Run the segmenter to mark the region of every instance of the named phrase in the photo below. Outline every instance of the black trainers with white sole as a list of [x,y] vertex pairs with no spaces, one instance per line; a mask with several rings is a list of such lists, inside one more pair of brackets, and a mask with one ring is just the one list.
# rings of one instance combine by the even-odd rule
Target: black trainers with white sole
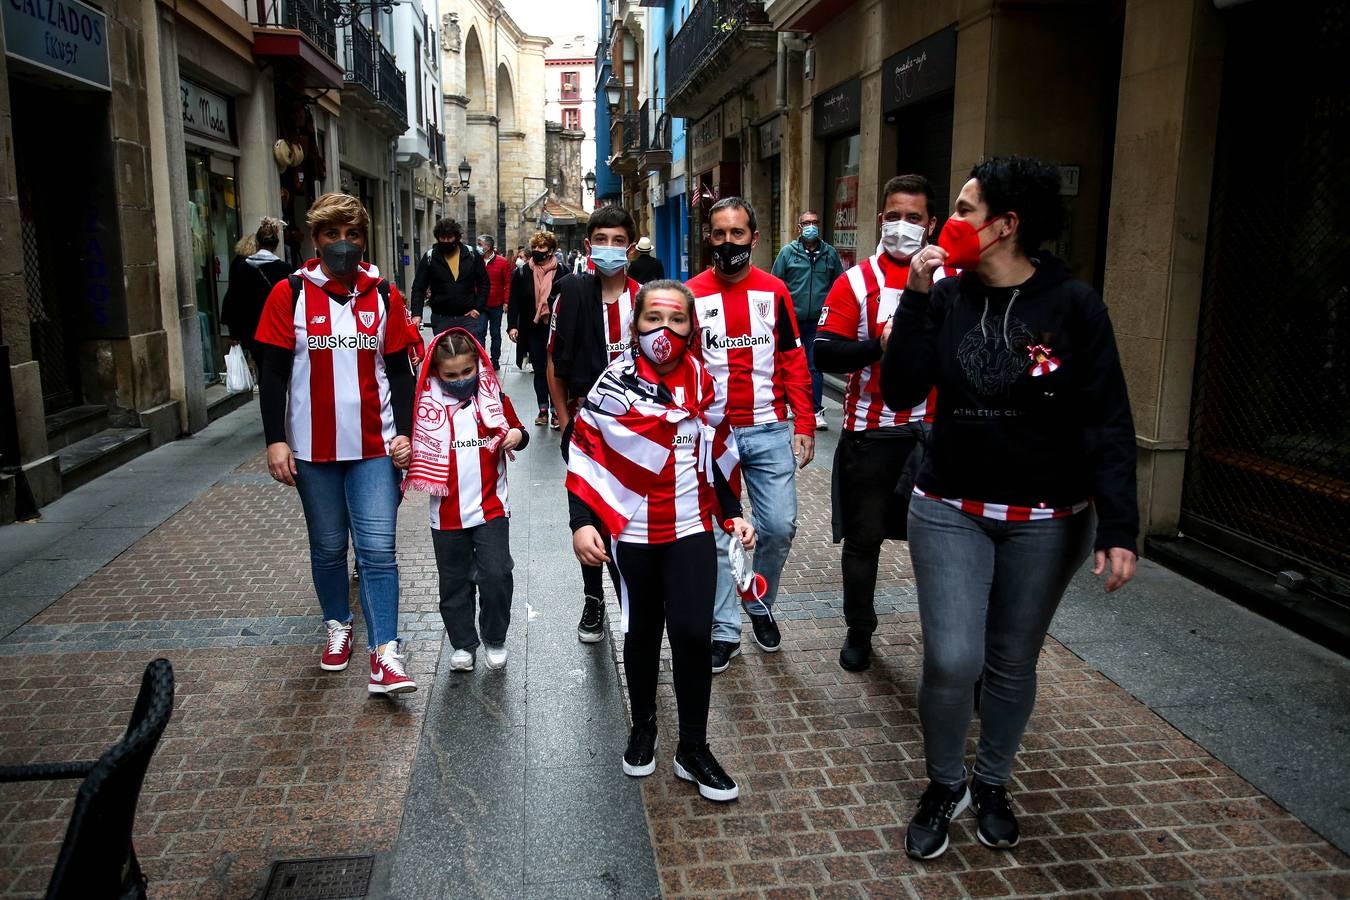
[[715,674],[726,671],[732,659],[741,654],[741,647],[739,642],[712,640],[711,671]]
[[634,723],[631,729],[627,748],[623,756],[623,770],[626,775],[634,777],[644,777],[653,773],[656,767],[655,756],[658,735],[656,720],[654,715],[649,721]]
[[718,802],[728,802],[738,798],[739,788],[735,781],[724,771],[711,752],[707,744],[689,751],[677,750],[674,759],[675,774],[680,779],[697,783],[701,797]]
[[1011,808],[1011,802],[1004,785],[991,784],[974,777],[969,787],[975,814],[978,820],[977,837],[985,846],[996,849],[1010,849],[1016,847],[1020,840],[1018,821]]
[[584,600],[584,608],[577,630],[579,641],[586,643],[593,643],[601,641],[604,635],[604,612],[603,599],[587,596]]
[[948,833],[951,821],[971,804],[971,794],[965,783],[952,787],[931,780],[919,802],[918,809],[909,824],[905,838],[905,848],[908,855],[916,859],[932,859],[941,855],[947,850],[949,843]]
[[763,614],[750,613],[754,640],[761,650],[765,652],[777,652],[781,647],[781,634],[778,626],[771,612]]

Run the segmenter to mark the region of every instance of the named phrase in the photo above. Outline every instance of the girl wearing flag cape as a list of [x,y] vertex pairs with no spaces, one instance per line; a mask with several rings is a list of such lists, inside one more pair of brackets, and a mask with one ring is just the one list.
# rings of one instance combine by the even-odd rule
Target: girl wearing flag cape
[[[464,328],[450,328],[436,336],[421,365],[415,398],[411,461],[403,486],[430,494],[430,522],[439,577],[440,611],[454,650],[449,662],[452,671],[473,671],[481,631],[488,669],[504,668],[508,657],[505,642],[513,593],[512,560],[509,549],[509,507],[506,461],[529,440],[508,398],[503,394],[483,346]],[[479,606],[478,629],[474,624],[475,589]]]
[[[590,391],[576,418],[567,474],[574,551],[583,565],[600,565],[613,559],[619,571],[624,653],[633,724],[622,765],[624,773],[638,778],[654,772],[657,739],[656,692],[663,625],[671,642],[679,732],[673,767],[677,777],[697,784],[702,797],[718,801],[735,800],[739,788],[718,763],[706,741],[711,685],[711,630],[718,564],[713,527],[726,527],[746,550],[754,546],[755,530],[743,517],[738,497],[738,456],[731,429],[723,424],[711,376],[686,348],[694,331],[692,293],[683,285],[670,279],[650,282],[636,294],[631,350],[611,363]],[[596,523],[601,523],[614,538],[609,547],[600,539]]]

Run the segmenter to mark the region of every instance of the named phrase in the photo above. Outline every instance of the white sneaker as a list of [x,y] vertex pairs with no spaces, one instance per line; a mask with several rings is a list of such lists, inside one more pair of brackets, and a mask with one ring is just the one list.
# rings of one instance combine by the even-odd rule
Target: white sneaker
[[828,424],[825,417],[825,411],[823,408],[815,413],[816,430],[821,431],[828,430]]
[[466,672],[473,671],[475,667],[475,657],[472,651],[456,649],[450,659],[450,671]]
[[505,667],[508,659],[508,652],[504,645],[500,646],[494,646],[490,644],[485,644],[486,658],[486,666],[490,669],[501,669]]

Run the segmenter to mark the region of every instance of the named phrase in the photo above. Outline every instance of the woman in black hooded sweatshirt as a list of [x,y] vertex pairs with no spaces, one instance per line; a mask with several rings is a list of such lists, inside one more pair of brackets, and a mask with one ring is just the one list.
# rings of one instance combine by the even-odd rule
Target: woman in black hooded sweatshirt
[[[1106,591],[1115,591],[1134,575],[1137,530],[1134,426],[1108,312],[1096,290],[1072,278],[1064,263],[1038,248],[1058,235],[1062,220],[1058,169],[1041,161],[1015,157],[990,159],[975,166],[937,243],[916,252],[896,316],[883,334],[882,393],[891,409],[911,408],[935,385],[938,399],[929,453],[916,479],[908,526],[925,650],[919,702],[929,783],[907,832],[906,849],[913,858],[935,858],[947,849],[949,821],[973,803],[979,841],[991,847],[1012,848],[1020,839],[1005,787],[1035,700],[1037,660],[1049,623],[1072,576],[1095,549],[1094,575],[1109,569]],[[982,731],[971,774],[965,767],[965,749],[977,680]],[[933,271],[943,265],[963,270],[960,276],[932,282]]]

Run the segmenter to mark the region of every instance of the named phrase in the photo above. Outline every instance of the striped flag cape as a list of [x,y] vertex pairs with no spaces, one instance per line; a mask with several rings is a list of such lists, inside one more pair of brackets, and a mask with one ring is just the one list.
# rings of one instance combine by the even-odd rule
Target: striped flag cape
[[732,490],[739,494],[739,456],[729,421],[715,411],[724,405],[715,403],[715,386],[711,375],[691,353],[685,353],[680,365],[687,367],[684,384],[696,386],[679,403],[647,361],[632,350],[613,361],[591,389],[577,415],[569,455],[566,488],[589,506],[616,538],[641,506],[674,453],[674,440],[680,421],[691,418],[699,420],[699,469],[706,489],[712,490],[714,466],[721,470]]

